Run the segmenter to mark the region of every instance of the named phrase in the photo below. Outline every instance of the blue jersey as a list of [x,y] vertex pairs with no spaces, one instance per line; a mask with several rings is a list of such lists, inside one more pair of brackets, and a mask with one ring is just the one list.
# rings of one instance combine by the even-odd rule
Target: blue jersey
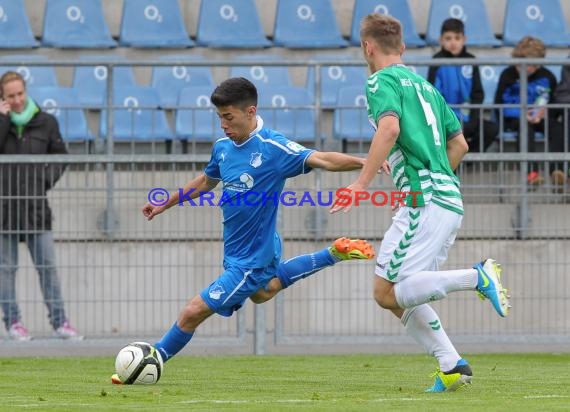
[[223,215],[224,263],[247,268],[261,268],[269,265],[275,256],[275,238],[277,214],[280,196],[287,178],[306,173],[312,170],[304,162],[313,151],[289,140],[279,133],[263,127],[263,120],[258,116],[257,127],[250,135],[248,140],[239,145],[228,138],[222,138],[214,144],[210,161],[205,169],[205,174],[212,179],[221,180],[223,187],[219,202]]

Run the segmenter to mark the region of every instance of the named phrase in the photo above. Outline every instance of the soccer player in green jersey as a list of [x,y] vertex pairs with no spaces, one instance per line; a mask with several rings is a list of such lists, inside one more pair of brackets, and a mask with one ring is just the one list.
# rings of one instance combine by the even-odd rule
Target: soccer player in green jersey
[[[483,298],[489,299],[500,316],[506,316],[509,308],[508,295],[500,280],[501,268],[493,259],[487,259],[471,268],[456,270],[438,271],[439,266],[444,262],[462,221],[463,207],[458,178],[453,174],[468,149],[459,121],[438,91],[429,83],[402,64],[401,56],[405,47],[402,40],[402,28],[399,21],[389,16],[374,13],[367,16],[361,22],[361,47],[372,74],[367,80],[366,91],[369,117],[375,131],[366,163],[359,176],[348,188],[354,192],[366,191],[380,168],[388,166],[397,190],[408,193],[404,205],[398,210],[391,226],[385,234],[379,250],[375,271],[374,298],[381,307],[390,310],[400,319],[408,334],[439,362],[434,384],[427,392],[453,391],[472,381],[472,371],[468,363],[459,355],[444,330],[437,314],[428,303],[442,299],[450,292],[475,289]],[[338,204],[332,206],[331,213],[350,210],[354,202]]]

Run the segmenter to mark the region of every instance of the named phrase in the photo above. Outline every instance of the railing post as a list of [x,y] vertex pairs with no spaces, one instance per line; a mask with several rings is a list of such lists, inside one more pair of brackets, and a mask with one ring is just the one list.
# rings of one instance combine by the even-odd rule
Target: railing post
[[[528,153],[528,139],[535,137],[528,134],[528,125],[526,117],[528,106],[528,92],[527,87],[528,83],[527,70],[527,63],[520,64],[520,97],[521,101],[519,123],[519,135],[520,153]],[[528,189],[527,180],[529,161],[522,161],[520,164],[520,172],[521,196],[518,207],[517,220],[517,224],[518,228],[515,228],[518,238],[522,240],[527,239],[528,235],[529,209],[528,211]]]
[[[323,147],[321,136],[321,126],[322,110],[320,102],[321,100],[321,63],[314,65],[315,75],[315,92],[316,122],[316,144],[315,146],[317,150],[322,151]],[[324,208],[320,207],[317,207],[313,216],[315,220],[314,224],[315,236],[315,240],[320,241],[323,239],[326,225],[326,216]],[[317,194],[322,190],[322,182],[321,169],[314,170],[315,176],[315,186]]]
[[[108,240],[112,240],[118,228],[119,222],[114,209],[114,162],[108,161],[106,164],[106,205],[105,209],[100,217],[99,228],[105,235]],[[107,95],[106,104],[107,108],[106,117],[107,129],[106,127],[107,136],[102,136],[106,141],[106,154],[111,159],[114,153],[113,122],[113,77],[114,65],[107,65]]]

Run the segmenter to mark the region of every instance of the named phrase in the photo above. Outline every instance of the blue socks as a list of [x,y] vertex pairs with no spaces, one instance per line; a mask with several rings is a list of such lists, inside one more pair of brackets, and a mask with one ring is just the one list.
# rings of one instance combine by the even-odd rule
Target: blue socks
[[181,330],[175,322],[171,328],[165,334],[154,346],[160,353],[162,357],[163,362],[165,362],[176,354],[190,341],[193,336],[194,332],[187,333]]
[[322,250],[311,254],[301,255],[280,263],[278,268],[277,277],[279,278],[284,289],[290,286],[297,281],[305,278],[321,270],[326,267],[331,266],[338,262],[331,254],[328,248]]

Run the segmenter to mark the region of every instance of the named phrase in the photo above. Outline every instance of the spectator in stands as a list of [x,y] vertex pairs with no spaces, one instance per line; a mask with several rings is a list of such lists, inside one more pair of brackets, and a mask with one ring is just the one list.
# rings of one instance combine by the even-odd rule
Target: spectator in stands
[[[319,152],[305,147],[264,126],[262,118],[257,115],[258,92],[254,84],[240,76],[223,81],[213,92],[210,99],[220,119],[220,125],[227,138],[215,141],[210,160],[203,173],[187,182],[182,190],[175,192],[166,203],[146,203],[141,211],[149,221],[174,206],[206,194],[222,183],[222,193],[219,204],[223,212],[224,271],[217,279],[188,301],[172,326],[155,346],[165,363],[189,343],[199,325],[215,313],[229,317],[243,305],[248,298],[258,304],[271,299],[282,290],[328,266],[351,259],[371,259],[374,255],[372,245],[365,241],[340,238],[331,246],[316,252],[281,261],[281,241],[276,229],[278,201],[287,179],[318,168],[336,172],[361,169],[365,159],[334,152]],[[116,384],[123,383],[115,373],[111,381]]]
[[[545,104],[551,97],[556,88],[557,81],[555,75],[545,67],[536,65],[526,65],[527,83],[527,104]],[[495,97],[495,104],[521,104],[520,89],[520,67],[513,65],[508,67],[501,73]],[[546,47],[540,39],[530,36],[526,36],[516,45],[512,52],[512,58],[544,58],[546,54]],[[544,132],[544,121],[541,117],[541,109],[531,108],[526,115],[528,130],[527,139],[529,152],[534,152],[536,147],[535,142],[535,132]],[[508,107],[502,109],[504,120],[504,130],[510,132],[516,132],[519,139],[520,121],[520,107]],[[527,177],[528,184],[534,186],[542,184],[545,179],[539,174],[537,165],[531,164],[529,173]]]
[[[565,148],[565,137],[566,127],[570,114],[569,109],[559,108],[552,108],[547,111],[548,117],[545,121],[548,126],[549,150],[552,152],[564,152]],[[570,65],[562,67],[561,79],[552,96],[552,104],[561,104],[570,105]],[[560,163],[550,162],[550,173],[553,185],[555,186],[555,191],[562,192],[566,180],[566,176],[564,172],[564,166]],[[546,111],[541,110],[538,115],[541,120]]]
[[[453,106],[467,104],[481,104],[484,99],[484,91],[481,83],[478,65],[468,66],[430,66],[428,73],[428,80],[441,92],[447,103]],[[482,137],[481,134],[480,109],[466,109],[454,106],[453,110],[462,124],[463,132],[471,152],[484,151],[491,145],[497,136],[499,128],[495,123],[488,120],[482,120]],[[454,18],[449,18],[442,23],[440,40],[441,50],[435,54],[433,58],[476,58],[473,54],[467,52],[464,24],[461,20]]]
[[[64,339],[78,339],[82,338],[66,319],[55,262],[51,215],[46,193],[56,182],[64,171],[65,166],[39,164],[0,164],[0,196],[2,196],[0,210],[0,302],[4,315],[3,319],[11,339],[19,341],[29,341],[31,337],[21,321],[20,312],[16,299],[16,286],[15,281],[18,264],[18,241],[25,241],[39,275],[41,289],[48,312],[50,322],[57,336]],[[61,137],[57,120],[51,115],[40,110],[34,101],[27,96],[25,81],[19,73],[9,71],[0,76],[0,155],[66,154],[67,152]]]

